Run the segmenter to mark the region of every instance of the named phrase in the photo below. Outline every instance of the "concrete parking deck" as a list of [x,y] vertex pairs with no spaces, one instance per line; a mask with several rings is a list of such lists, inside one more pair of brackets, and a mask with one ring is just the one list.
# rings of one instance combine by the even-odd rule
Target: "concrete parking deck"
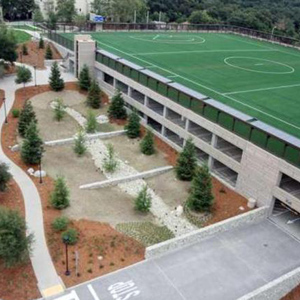
[[217,235],[191,246],[165,255],[159,258],[143,262],[120,271],[110,274],[68,290],[65,294],[57,298],[51,298],[57,300],[111,300],[115,299],[162,300],[235,300],[292,270],[300,266],[300,243],[268,220],[259,224]]

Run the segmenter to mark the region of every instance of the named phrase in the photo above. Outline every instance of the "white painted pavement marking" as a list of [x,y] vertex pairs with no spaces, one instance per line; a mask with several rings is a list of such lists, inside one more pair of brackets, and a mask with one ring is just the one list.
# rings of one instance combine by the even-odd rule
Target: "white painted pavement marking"
[[88,284],[87,287],[91,294],[95,300],[100,300],[93,287],[91,284]]
[[287,223],[287,225],[290,225],[295,223],[299,221],[300,221],[300,218],[297,218],[293,220],[288,220]]
[[[227,94],[222,93],[206,86],[195,81],[175,73],[174,72],[158,66],[154,64],[152,64],[154,66],[158,68],[171,74],[176,75],[181,78],[198,86],[202,87],[207,90],[211,91],[217,94],[225,97],[231,100],[244,106],[254,110],[267,116],[273,119],[281,122],[294,128],[299,129],[300,129],[300,127],[290,123],[272,115],[252,106],[248,104],[238,100],[232,97]],[[148,64],[151,64],[149,61],[142,59],[138,57],[134,56],[134,54],[130,54],[116,48],[112,46],[99,41],[97,41],[98,43],[124,54]]]
[[80,300],[77,294],[73,289],[69,294],[65,295],[55,299],[56,300]]

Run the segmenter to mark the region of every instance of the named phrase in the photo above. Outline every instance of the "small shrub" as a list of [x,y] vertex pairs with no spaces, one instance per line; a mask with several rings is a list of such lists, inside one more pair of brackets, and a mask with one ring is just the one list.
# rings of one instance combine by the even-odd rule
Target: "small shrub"
[[115,157],[115,152],[112,144],[108,144],[107,149],[108,147],[108,151],[107,158],[106,156],[104,160],[104,164],[103,166],[106,172],[112,173],[117,169],[118,163]]
[[85,127],[86,132],[89,133],[94,133],[98,131],[99,125],[96,119],[96,117],[92,110],[88,111],[87,120]]
[[67,217],[61,216],[63,217],[57,217],[52,223],[52,227],[54,231],[58,231],[57,232],[66,230],[69,223],[69,219]]
[[76,229],[72,228],[69,229],[62,233],[62,239],[63,243],[70,245],[74,245],[78,242],[79,234]]
[[93,273],[93,271],[90,267],[87,271],[89,273]]
[[105,266],[101,264],[100,266],[99,264],[99,269],[105,268],[103,267]]
[[150,208],[151,208],[151,204],[152,200],[150,195],[148,194],[148,190],[147,186],[144,186],[142,190],[139,193],[136,199],[135,200],[135,209],[141,212],[149,212]]
[[108,114],[110,118],[115,119],[126,119],[127,117],[127,113],[125,107],[125,103],[121,93],[119,91],[112,99],[110,106],[108,110]]
[[39,49],[44,49],[44,41],[42,37],[40,37],[39,44]]
[[7,189],[7,185],[10,180],[11,180],[12,176],[9,171],[9,167],[5,163],[1,163],[0,166],[0,191],[2,192],[6,190]]
[[48,44],[46,49],[45,58],[46,60],[50,60],[53,59],[53,53],[51,48],[49,44]]
[[80,89],[88,91],[91,85],[91,78],[89,73],[89,69],[87,65],[84,65],[81,71],[80,72],[79,79],[79,83]]
[[94,79],[90,84],[89,88],[88,89],[88,94],[86,102],[86,105],[92,108],[97,109],[101,107],[101,90],[98,84]]
[[145,136],[141,142],[140,145],[140,149],[143,154],[147,155],[151,155],[155,153],[154,142],[154,137],[152,131],[148,130]]
[[63,209],[69,206],[69,190],[67,187],[64,177],[60,176],[55,180],[55,186],[54,190],[51,195],[50,200],[52,207],[56,208],[57,209]]
[[20,115],[20,110],[16,108],[15,107],[12,111],[12,114],[13,118],[18,118]]
[[113,261],[112,263],[111,261],[110,266],[114,266],[115,265]]
[[75,153],[80,157],[80,156],[84,155],[87,149],[85,145],[85,135],[83,131],[84,130],[79,130],[75,138],[74,148],[73,148]]
[[132,139],[137,138],[140,136],[140,118],[135,109],[130,115],[129,118],[128,123],[125,127],[126,133],[128,137]]
[[59,98],[55,100],[54,109],[54,119],[59,122],[63,119],[66,113],[65,111],[65,107],[63,103],[63,100]]
[[28,49],[26,44],[23,44],[22,47],[22,54],[26,56],[27,54],[28,56]]

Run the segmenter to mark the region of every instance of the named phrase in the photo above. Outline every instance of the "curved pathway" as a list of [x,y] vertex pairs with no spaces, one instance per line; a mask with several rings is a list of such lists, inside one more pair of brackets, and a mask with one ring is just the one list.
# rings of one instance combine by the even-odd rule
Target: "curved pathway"
[[[45,297],[53,295],[63,291],[64,287],[63,283],[56,271],[49,253],[45,237],[43,218],[43,214],[40,196],[35,185],[28,175],[19,167],[10,160],[5,154],[0,143],[0,161],[8,164],[14,179],[19,186],[22,192],[25,204],[26,220],[29,233],[34,233],[34,242],[31,260],[32,264],[38,283],[38,287],[43,297]],[[0,80],[0,89],[5,90],[6,103],[7,111],[9,112],[14,103],[15,95],[15,91],[21,87],[21,85],[15,85],[15,76],[10,76]],[[37,84],[47,84],[50,71],[50,67],[45,70],[37,70]],[[4,105],[1,106],[0,113],[0,137],[3,126],[10,126],[5,124],[4,109]],[[65,81],[75,81],[76,79],[70,73],[61,73]],[[33,72],[33,68],[29,66],[25,66],[28,68]],[[29,86],[34,85],[34,81],[29,84]]]

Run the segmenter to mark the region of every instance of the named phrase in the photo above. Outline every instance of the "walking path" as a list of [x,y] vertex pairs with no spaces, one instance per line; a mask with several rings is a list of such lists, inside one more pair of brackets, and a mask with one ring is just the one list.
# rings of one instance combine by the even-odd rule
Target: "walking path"
[[[54,295],[64,290],[64,286],[53,265],[46,242],[44,230],[43,215],[40,196],[35,185],[28,175],[8,158],[3,151],[1,144],[0,145],[0,161],[9,164],[10,171],[21,190],[25,201],[25,209],[28,232],[34,234],[34,244],[31,259],[32,264],[38,283],[39,289],[43,297]],[[9,112],[14,103],[15,95],[15,91],[21,87],[21,85],[15,85],[15,76],[10,76],[0,80],[0,89],[3,89],[5,92],[7,112]],[[50,71],[50,67],[45,70],[37,70],[37,84],[47,84]],[[0,113],[0,136],[2,131],[2,126],[10,126],[5,124],[4,109],[4,105],[1,106]],[[65,81],[75,81],[76,79],[71,74],[65,73],[61,73]],[[34,85],[34,80],[28,85],[30,86]],[[32,72],[34,74],[32,67],[27,66]]]

